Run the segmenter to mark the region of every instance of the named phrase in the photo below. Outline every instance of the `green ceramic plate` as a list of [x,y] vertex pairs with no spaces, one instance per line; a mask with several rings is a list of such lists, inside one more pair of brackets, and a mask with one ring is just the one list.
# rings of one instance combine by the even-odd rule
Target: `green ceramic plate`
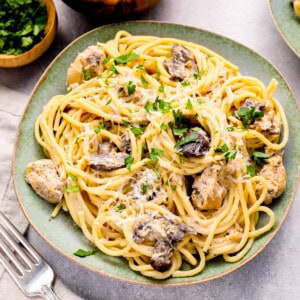
[[270,10],[274,20],[275,24],[283,38],[292,50],[300,57],[300,18],[298,19],[295,17],[294,12],[289,0],[269,0],[269,4]]
[[251,50],[227,38],[199,29],[179,25],[154,22],[145,22],[129,22],[101,27],[90,32],[77,39],[60,54],[48,68],[42,76],[34,90],[20,125],[15,150],[13,166],[13,175],[17,197],[24,212],[32,226],[51,246],[69,259],[80,264],[84,268],[88,268],[105,276],[109,276],[121,280],[127,280],[134,283],[149,283],[154,281],[130,270],[125,260],[121,258],[110,257],[100,253],[81,259],[71,254],[79,248],[87,249],[91,247],[69,215],[62,212],[55,219],[48,221],[54,207],[38,197],[24,180],[24,176],[27,163],[42,158],[44,154],[34,138],[34,124],[43,107],[51,97],[57,94],[66,93],[65,81],[67,68],[79,52],[84,50],[87,46],[112,39],[117,31],[122,29],[136,35],[152,35],[178,38],[201,44],[213,50],[239,66],[241,74],[257,77],[267,85],[271,78],[276,78],[279,84],[276,96],[282,104],[291,124],[290,141],[285,150],[285,164],[288,174],[287,189],[283,196],[274,203],[273,208],[276,214],[276,223],[273,230],[256,240],[250,252],[240,261],[236,263],[225,263],[220,257],[208,263],[204,271],[200,274],[191,278],[172,278],[165,280],[163,284],[172,285],[177,283],[186,284],[204,281],[221,276],[239,268],[257,255],[270,241],[278,230],[286,216],[294,196],[297,183],[300,147],[300,126],[298,108],[287,83],[273,66],[263,58]]

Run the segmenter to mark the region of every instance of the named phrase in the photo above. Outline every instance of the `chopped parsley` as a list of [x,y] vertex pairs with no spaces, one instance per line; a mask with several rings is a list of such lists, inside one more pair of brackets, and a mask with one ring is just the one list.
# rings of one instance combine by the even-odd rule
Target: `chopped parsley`
[[190,97],[187,102],[187,106],[186,104],[187,109],[192,110],[193,108],[192,101],[191,103]]
[[76,176],[71,173],[68,174],[69,176],[72,180],[73,181],[77,181],[78,180]]
[[190,85],[190,82],[183,81],[182,83],[181,81],[181,86],[185,87]]
[[160,126],[161,130],[165,130],[167,127],[168,126],[164,123],[163,122]]
[[118,206],[116,211],[121,213],[125,208],[126,210],[126,205],[122,203],[123,204],[121,204]]
[[82,69],[84,80],[88,80],[92,78],[92,71],[84,68],[84,66]]
[[204,69],[202,67],[199,73],[194,73],[193,76],[196,80],[201,80],[202,76],[203,78],[204,73]]
[[219,147],[214,150],[216,152],[220,152],[224,153],[228,151],[229,149],[227,145],[225,144],[223,144],[223,145]]
[[97,135],[99,133],[101,129],[100,128],[99,126],[98,126],[94,128],[94,131]]
[[77,251],[72,254],[79,257],[86,257],[91,255],[99,251],[97,249],[93,249],[89,250],[78,249]]
[[149,84],[146,80],[142,74],[141,79],[141,81],[144,87],[148,87]]
[[148,185],[144,183],[143,185],[142,183],[142,193],[145,194],[146,194],[148,187]]
[[44,38],[46,25],[48,20],[48,16],[46,4],[36,0],[8,0],[4,1],[0,1],[0,53],[10,55],[18,55],[31,49]]
[[255,167],[251,164],[250,164],[246,166],[246,173],[252,177],[256,176],[256,171]]
[[107,64],[110,60],[112,58],[108,55],[103,61],[102,63],[105,64]]
[[235,130],[235,127],[234,126],[231,126],[227,127],[227,129],[230,133],[231,132]]
[[199,134],[198,133],[194,131],[195,132],[193,132],[185,137],[181,139],[175,144],[175,148],[179,148],[184,145],[195,141],[199,138]]
[[226,164],[230,158],[232,160],[236,158],[237,150],[235,146],[234,149],[230,151],[228,151],[224,154],[225,160],[226,158]]
[[182,111],[178,109],[177,111],[173,110],[172,111],[176,127],[189,127],[190,123],[190,119],[188,117],[184,116]]
[[236,114],[242,122],[243,126],[246,127],[246,125],[251,124],[255,121],[256,118],[259,118],[264,116],[264,112],[262,111],[256,111],[256,110],[255,106],[249,106],[251,107],[243,106],[237,111],[236,110]]
[[161,83],[159,87],[158,88],[159,93],[160,92],[164,92],[164,85],[162,84]]
[[119,72],[115,66],[116,65],[112,65],[107,69],[113,73],[111,74],[119,74]]
[[107,106],[112,102],[112,98],[111,98],[106,102],[105,106]]
[[134,161],[134,157],[132,155],[128,155],[130,156],[127,156],[124,160],[126,168],[130,171],[131,169],[131,167]]
[[130,124],[130,122],[124,119],[122,119],[122,120],[124,127],[126,127],[127,128]]
[[179,136],[187,132],[188,128],[173,128],[173,133],[175,136]]
[[144,128],[140,127],[131,127],[130,129],[132,133],[136,136],[137,136],[141,135],[144,131]]
[[146,72],[144,65],[140,64],[141,65],[136,66],[136,70],[137,69],[141,71]]
[[164,151],[160,149],[155,148],[151,148],[150,153],[149,155],[151,160],[154,162],[158,162],[159,158],[163,157]]
[[140,57],[140,55],[136,53],[132,52],[116,57],[114,60],[114,63],[117,65],[121,64],[125,64],[131,61],[135,60]]
[[134,85],[132,81],[129,81],[126,85],[128,90],[128,94],[130,95],[134,93],[136,90],[136,85]]
[[252,151],[252,156],[254,160],[255,163],[259,166],[263,165],[266,162],[263,160],[270,158],[271,155],[267,153],[258,151],[254,151],[253,153]]
[[154,103],[150,103],[150,101],[148,101],[146,102],[144,107],[147,112],[149,113],[154,112],[161,111],[163,114],[168,113],[171,111],[172,107],[170,102],[167,102],[163,100],[158,97],[157,96]]
[[78,192],[80,191],[80,187],[78,185],[74,185],[65,189],[65,192],[69,193],[73,193]]

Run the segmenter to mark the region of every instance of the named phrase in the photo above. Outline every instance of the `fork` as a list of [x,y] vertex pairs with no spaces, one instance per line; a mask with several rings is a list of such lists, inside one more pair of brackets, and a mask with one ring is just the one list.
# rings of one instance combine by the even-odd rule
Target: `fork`
[[0,212],[0,261],[26,296],[32,297],[33,296],[41,296],[49,300],[58,300],[58,297],[54,293],[52,289],[52,285],[54,278],[54,273],[50,266],[45,261],[29,243],[18,231],[2,212]]

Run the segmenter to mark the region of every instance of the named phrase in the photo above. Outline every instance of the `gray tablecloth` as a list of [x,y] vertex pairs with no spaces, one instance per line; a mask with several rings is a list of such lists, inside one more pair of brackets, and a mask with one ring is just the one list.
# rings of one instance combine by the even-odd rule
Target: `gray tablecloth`
[[[24,109],[28,96],[4,87],[0,85],[0,142],[1,140],[0,151],[0,209],[18,229],[20,232],[24,233],[28,225],[28,223],[20,209],[17,202],[13,186],[13,181],[11,175],[11,162],[17,127]],[[0,263],[0,299],[11,300],[17,300],[28,299],[19,289],[8,273],[4,269]],[[61,299],[81,299],[64,286],[60,279],[57,279],[55,283],[55,291]]]

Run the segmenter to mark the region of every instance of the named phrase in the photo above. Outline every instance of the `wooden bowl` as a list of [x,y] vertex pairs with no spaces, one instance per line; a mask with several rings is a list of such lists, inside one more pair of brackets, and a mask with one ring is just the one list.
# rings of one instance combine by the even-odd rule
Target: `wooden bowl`
[[112,17],[110,16],[117,17],[123,17],[128,15],[140,13],[145,11],[151,8],[157,4],[161,0],[61,0],[69,6],[74,9],[82,13],[93,15],[100,15],[107,18]]
[[53,0],[40,0],[46,4],[48,15],[48,21],[45,30],[45,34],[44,38],[31,49],[19,55],[14,55],[0,54],[0,67],[6,68],[10,68],[23,66],[28,64],[32,62],[41,56],[49,47],[52,43],[55,37],[57,29],[57,16],[55,6]]

